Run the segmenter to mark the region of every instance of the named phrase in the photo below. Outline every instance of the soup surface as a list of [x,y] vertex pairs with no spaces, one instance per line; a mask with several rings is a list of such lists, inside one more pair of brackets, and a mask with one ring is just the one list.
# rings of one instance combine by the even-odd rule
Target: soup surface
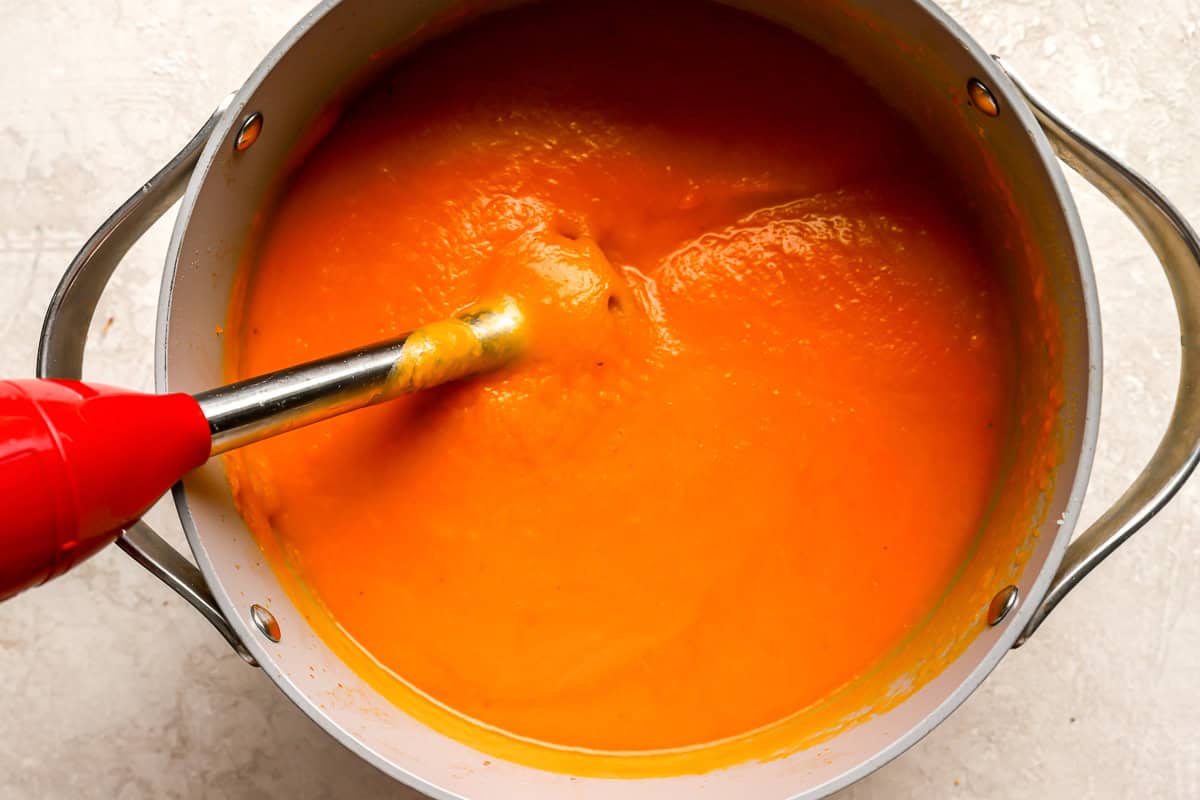
[[500,294],[517,296],[532,314],[532,351],[509,369],[319,424],[251,447],[227,461],[240,509],[307,614],[326,619],[333,649],[379,668],[372,682],[386,694],[414,688],[456,712],[513,734],[558,745],[607,750],[673,749],[745,734],[813,705],[863,674],[918,627],[953,580],[986,512],[1009,420],[1014,344],[1005,298],[933,160],[901,120],[841,64],[794,34],[733,11],[697,3],[571,3],[533,5],[486,18],[406,59],[357,98],[294,175],[263,229],[228,323],[230,377],[246,377],[391,336]]

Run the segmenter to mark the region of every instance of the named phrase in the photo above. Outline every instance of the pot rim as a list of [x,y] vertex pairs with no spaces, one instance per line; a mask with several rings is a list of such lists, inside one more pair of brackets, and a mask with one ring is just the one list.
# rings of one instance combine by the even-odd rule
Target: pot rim
[[[976,61],[976,77],[986,82],[1007,113],[1014,114],[1030,138],[1062,213],[1080,280],[1087,340],[1088,370],[1080,451],[1067,503],[1046,558],[1014,615],[1005,620],[1003,631],[964,680],[926,715],[880,749],[827,782],[793,796],[792,800],[827,796],[871,774],[912,747],[959,707],[978,687],[1012,647],[1045,597],[1075,529],[1091,472],[1098,435],[1102,377],[1102,347],[1100,313],[1092,263],[1076,205],[1048,139],[1015,85],[997,63],[955,20],[930,0],[910,0],[911,4],[949,32],[952,37]],[[201,188],[209,178],[213,165],[260,86],[292,46],[339,4],[341,0],[321,0],[278,41],[238,90],[204,147],[181,202],[169,244],[158,304],[155,349],[155,388],[158,393],[168,392],[168,336],[176,273],[179,267],[182,244]],[[341,744],[384,773],[417,790],[442,800],[463,800],[462,796],[429,782],[375,752],[322,711],[314,700],[286,679],[269,650],[244,620],[202,541],[181,482],[171,489],[173,498],[191,552],[227,621],[273,683],[305,714]]]

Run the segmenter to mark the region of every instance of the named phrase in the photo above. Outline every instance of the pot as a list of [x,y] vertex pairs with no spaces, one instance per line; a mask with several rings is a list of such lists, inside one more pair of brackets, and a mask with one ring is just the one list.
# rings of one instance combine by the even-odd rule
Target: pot
[[[834,792],[880,767],[934,728],[976,688],[1008,650],[1024,642],[1073,586],[1162,507],[1188,478],[1200,453],[1200,242],[1181,216],[1154,188],[1057,117],[928,0],[832,0],[825,2],[733,0],[730,4],[795,30],[840,57],[929,137],[976,204],[975,215],[989,222],[982,235],[1006,275],[1021,323],[1018,434],[978,547],[928,622],[883,669],[894,670],[893,694],[865,699],[861,713],[818,743],[772,753],[775,757],[701,774],[606,780],[590,769],[574,775],[547,772],[474,750],[401,713],[336,657],[287,597],[236,511],[220,462],[211,461],[174,488],[174,497],[196,566],[139,521],[123,533],[118,545],[190,602],[248,663],[260,666],[301,709],[344,745],[397,780],[436,797],[674,798],[702,791],[709,798],[818,798]],[[506,3],[442,0],[396,4],[379,0],[325,0],[296,26],[178,154],[96,232],[69,267],[49,307],[39,347],[39,377],[79,378],[86,332],[101,292],[129,246],[182,195],[183,199],[167,257],[160,302],[156,352],[157,390],[197,392],[222,383],[222,346],[212,330],[224,320],[233,281],[256,213],[270,201],[288,167],[347,97],[390,59]],[[1112,508],[1072,542],[1096,443],[1101,369],[1100,321],[1089,254],[1056,154],[1111,198],[1135,222],[1160,258],[1176,298],[1183,347],[1179,394],[1167,430],[1145,469]]]

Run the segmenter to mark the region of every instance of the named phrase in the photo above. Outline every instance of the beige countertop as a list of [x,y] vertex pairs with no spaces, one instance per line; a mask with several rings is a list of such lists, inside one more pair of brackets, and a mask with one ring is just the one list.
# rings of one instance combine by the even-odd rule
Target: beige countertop
[[[244,665],[196,613],[118,551],[110,548],[69,576],[0,607],[0,800],[75,798],[304,798],[412,796],[335,743],[291,705],[260,672]],[[855,800],[905,798],[1197,798],[1200,794],[1200,539],[1196,528],[1200,483],[1193,482],[1174,503],[1071,595],[1025,648],[1008,656],[981,689],[922,743],[842,796]],[[308,7],[306,0],[180,2],[139,0],[7,2],[0,10],[0,376],[31,376],[41,315],[64,266],[92,230],[170,155]],[[945,7],[986,47],[1003,56],[1069,117],[1156,182],[1194,222],[1200,222],[1200,58],[1200,5],[1194,0],[950,0]],[[1151,452],[1171,404],[1178,365],[1178,335],[1165,279],[1131,225],[1080,181],[1072,179],[1094,257],[1105,332],[1104,402],[1099,449],[1083,515],[1089,521],[1120,493]],[[170,224],[158,224],[134,250],[102,301],[93,335],[89,377],[150,389],[156,298]],[[161,504],[149,518],[180,544],[179,524]]]

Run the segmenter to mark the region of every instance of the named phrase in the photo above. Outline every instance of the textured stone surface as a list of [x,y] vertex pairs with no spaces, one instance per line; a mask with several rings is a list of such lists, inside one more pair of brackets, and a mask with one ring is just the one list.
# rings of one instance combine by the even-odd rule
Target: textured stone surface
[[[0,607],[0,798],[237,798],[412,797],[330,740],[288,703],[260,673],[243,665],[197,615],[117,551],[105,552],[70,577]],[[1200,485],[1194,485],[1069,598],[1028,646],[1008,657],[979,692],[933,734],[895,762],[845,793],[845,798],[1200,798],[1200,537],[1191,529],[1200,503]],[[306,2],[52,1],[34,4],[0,1],[0,375],[31,375],[40,316],[62,268],[92,229],[179,146],[225,92],[236,87],[270,46],[306,10]],[[1152,178],[1195,220],[1200,220],[1200,106],[1194,102],[1200,79],[1200,5],[1193,0],[952,0],[945,5],[985,46],[1004,56],[1068,116]],[[1073,180],[1095,261],[1105,328],[1106,367],[1101,442],[1084,516],[1089,521],[1120,493],[1152,449],[1170,406],[1178,364],[1177,335],[1166,282],[1133,228],[1091,190]],[[158,277],[169,227],[160,223],[132,253],[101,303],[93,339],[89,376],[148,389]],[[169,510],[159,507],[150,518],[178,542],[182,539]]]

